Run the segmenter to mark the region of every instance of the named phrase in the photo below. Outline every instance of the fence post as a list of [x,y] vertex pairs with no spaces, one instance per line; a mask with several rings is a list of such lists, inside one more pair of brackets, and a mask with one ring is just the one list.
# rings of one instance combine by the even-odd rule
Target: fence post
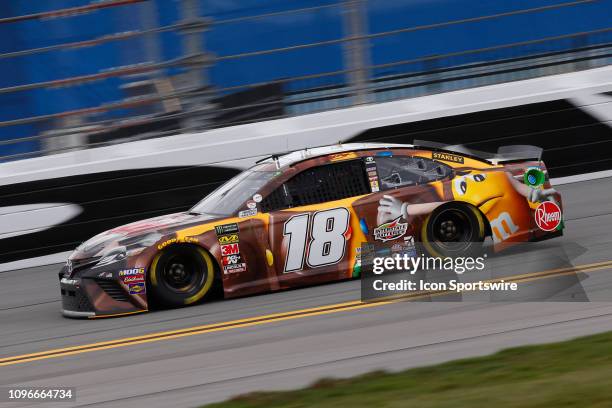
[[183,27],[181,30],[186,72],[182,77],[182,88],[186,91],[186,95],[183,99],[183,110],[192,113],[185,115],[181,121],[183,128],[196,129],[204,129],[209,126],[210,96],[202,92],[210,87],[206,67],[209,63],[211,57],[205,52],[204,33],[209,24],[209,20],[201,17],[199,7],[199,0],[179,0]]
[[367,23],[366,0],[345,0],[343,3],[343,15],[344,34],[346,41],[343,45],[344,62],[345,68],[350,71],[347,75],[347,80],[352,99],[352,104],[362,104],[370,102],[370,96],[367,88],[369,79],[370,56],[369,49],[369,43],[367,39],[358,38],[367,34]]

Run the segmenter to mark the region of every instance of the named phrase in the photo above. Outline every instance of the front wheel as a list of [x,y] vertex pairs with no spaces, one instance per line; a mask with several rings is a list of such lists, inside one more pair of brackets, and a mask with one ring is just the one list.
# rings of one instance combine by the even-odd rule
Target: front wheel
[[189,245],[172,246],[157,254],[153,260],[149,273],[150,293],[156,302],[163,306],[174,307],[192,304],[201,300],[212,291],[214,276],[214,268],[211,256],[204,249]]
[[437,208],[429,215],[422,228],[421,235],[424,247],[430,255],[438,257],[470,256],[479,253],[482,249],[485,233],[485,226],[482,214],[472,205],[457,203],[451,203]]

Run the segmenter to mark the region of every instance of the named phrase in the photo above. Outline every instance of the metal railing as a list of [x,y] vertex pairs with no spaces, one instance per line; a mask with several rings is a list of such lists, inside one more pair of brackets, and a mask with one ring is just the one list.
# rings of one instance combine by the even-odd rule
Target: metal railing
[[[612,27],[603,29],[431,56],[426,56],[383,64],[371,64],[334,71],[256,83],[218,88],[188,84],[184,87],[156,94],[129,98],[97,106],[0,122],[0,128],[37,123],[46,123],[72,117],[79,118],[84,122],[78,126],[34,135],[16,134],[9,139],[0,141],[0,160],[10,160],[173,134],[255,121],[253,113],[280,105],[283,114],[264,116],[270,119],[345,107],[364,102],[355,95],[367,95],[367,102],[373,103],[421,96],[454,90],[586,69],[610,64],[612,60]],[[221,56],[211,56],[203,51],[166,61],[140,63],[81,76],[0,88],[0,94],[74,85],[156,71],[163,71],[169,68],[200,69],[206,65],[231,60],[291,52],[304,49],[362,41],[405,33],[497,19],[522,14],[543,12],[554,9],[584,5],[598,0],[580,0],[489,15],[369,34],[357,35],[313,43]],[[171,25],[107,35],[93,39],[0,54],[1,59],[81,47],[92,47],[112,41],[120,41],[141,36],[173,31],[187,35],[200,32],[211,24],[209,19],[191,18]],[[120,119],[97,119],[96,115],[159,103],[166,100],[192,101],[189,108],[160,115],[134,115]],[[68,17],[97,9],[144,2],[149,0],[109,0],[71,9],[0,19],[0,24],[56,17]],[[55,148],[46,148],[13,154],[1,154],[3,147],[27,142],[66,138],[75,135],[85,136],[81,143]],[[227,107],[211,102],[269,85],[281,85],[283,94]],[[90,142],[88,136],[119,129],[147,123],[154,130],[118,139],[101,142]],[[233,24],[252,19],[341,7],[341,3],[216,21],[214,24]],[[182,120],[195,115],[205,115],[214,119],[195,125],[186,124]],[[363,70],[369,71],[365,82],[351,84],[350,75]],[[155,124],[177,119],[181,128],[168,130]],[[229,115],[230,120],[214,121],[220,115]],[[192,104],[197,99],[201,104]]]

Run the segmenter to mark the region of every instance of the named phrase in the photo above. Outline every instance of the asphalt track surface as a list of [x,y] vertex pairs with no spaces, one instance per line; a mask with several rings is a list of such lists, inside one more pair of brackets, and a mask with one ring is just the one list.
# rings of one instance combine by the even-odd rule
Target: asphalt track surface
[[[110,319],[74,320],[61,318],[56,265],[0,273],[0,386],[76,386],[77,401],[69,404],[48,403],[44,406],[192,407],[251,391],[266,389],[286,389],[304,386],[322,377],[345,377],[377,369],[396,370],[446,361],[458,358],[488,354],[507,347],[562,340],[612,329],[612,177],[565,185],[558,187],[564,198],[566,229],[565,237],[539,243],[526,255],[518,254],[507,268],[513,275],[537,272],[531,261],[542,250],[558,249],[570,255],[579,272],[561,270],[552,275],[535,275],[520,285],[535,285],[562,279],[574,281],[566,290],[575,301],[519,302],[445,302],[442,295],[432,301],[388,302],[364,305],[360,303],[360,281],[350,281],[232,300],[213,302],[192,307]],[[112,343],[92,344],[134,337]],[[16,404],[0,403],[0,406],[24,406]]]

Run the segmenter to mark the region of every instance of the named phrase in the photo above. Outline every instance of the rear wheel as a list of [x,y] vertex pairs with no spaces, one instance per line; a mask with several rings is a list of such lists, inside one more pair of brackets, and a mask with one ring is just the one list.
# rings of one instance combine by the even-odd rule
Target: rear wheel
[[430,255],[440,257],[466,256],[475,255],[481,251],[485,235],[485,226],[483,217],[479,210],[469,204],[451,203],[439,207],[431,213],[423,225],[421,234],[424,247]]
[[195,303],[206,297],[212,290],[214,278],[214,265],[210,254],[201,248],[189,245],[179,245],[170,247],[156,255],[152,262],[149,274],[150,292],[157,304],[169,307],[176,307]]

